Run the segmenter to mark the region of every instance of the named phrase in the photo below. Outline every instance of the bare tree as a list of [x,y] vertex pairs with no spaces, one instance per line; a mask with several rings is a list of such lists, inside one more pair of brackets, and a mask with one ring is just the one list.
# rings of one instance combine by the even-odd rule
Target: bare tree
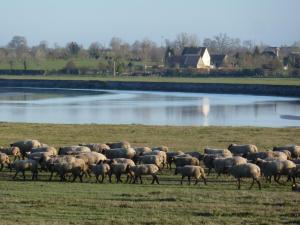
[[82,47],[77,43],[75,42],[71,42],[66,45],[66,49],[69,54],[69,55],[74,56],[78,55],[79,52]]
[[100,58],[104,48],[104,46],[98,42],[95,42],[91,43],[91,44],[88,49],[89,56],[92,58],[93,58],[97,59]]

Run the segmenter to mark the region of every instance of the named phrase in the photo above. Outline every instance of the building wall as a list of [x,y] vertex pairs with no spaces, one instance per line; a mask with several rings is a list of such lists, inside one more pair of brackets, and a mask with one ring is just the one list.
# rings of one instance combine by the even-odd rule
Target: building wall
[[211,60],[208,50],[207,52],[207,48],[204,53],[202,58],[200,57],[197,65],[197,69],[205,68],[210,67]]
[[202,59],[204,66],[209,67],[210,65],[210,56],[208,50],[206,49],[203,55]]

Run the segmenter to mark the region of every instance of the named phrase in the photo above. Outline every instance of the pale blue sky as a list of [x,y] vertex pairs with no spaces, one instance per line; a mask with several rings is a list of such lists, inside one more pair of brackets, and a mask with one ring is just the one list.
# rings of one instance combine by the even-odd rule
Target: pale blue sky
[[244,40],[249,39],[259,42],[263,42],[271,45],[290,44],[300,39],[300,0],[0,0],[0,46],[6,45],[14,35],[21,35],[26,37],[30,45],[37,44],[42,40],[46,40],[51,44],[56,43],[63,45],[70,41],[76,41],[86,46],[92,42],[97,41],[108,44],[111,37],[117,36],[130,43],[137,39],[149,38],[160,44],[162,38],[174,39],[178,33],[185,32],[197,34],[201,40],[219,33],[226,33],[232,37],[238,37]]

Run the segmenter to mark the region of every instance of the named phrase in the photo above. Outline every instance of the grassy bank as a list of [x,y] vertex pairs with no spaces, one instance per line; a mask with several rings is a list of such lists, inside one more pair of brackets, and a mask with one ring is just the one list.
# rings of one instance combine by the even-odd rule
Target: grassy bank
[[141,82],[168,82],[191,83],[214,83],[237,84],[256,84],[279,85],[295,85],[300,86],[300,78],[246,78],[248,77],[243,78],[239,77],[240,78],[224,78],[220,77],[216,78],[194,78],[164,77],[160,77],[154,76],[148,77],[136,76],[138,77],[126,76],[119,77],[109,76],[86,76],[64,75],[57,75],[35,76],[22,76],[4,75],[0,75],[0,79],[27,79],[50,80],[89,80],[112,81],[117,81],[134,82],[132,81]]
[[[236,190],[236,184],[231,177],[222,177],[217,180],[214,174],[208,177],[208,185],[204,186],[202,182],[196,186],[179,185],[180,176],[174,176],[172,172],[165,171],[160,176],[161,185],[150,185],[149,178],[144,185],[116,184],[94,184],[94,178],[85,179],[85,183],[59,183],[57,176],[52,183],[47,182],[48,174],[42,173],[38,182],[20,181],[11,181],[12,174],[6,170],[0,173],[0,193],[1,197],[0,212],[1,224],[202,224],[300,224],[299,206],[300,202],[299,193],[292,193],[289,185],[267,184],[263,181],[263,188],[260,192],[256,187],[250,191],[246,189],[250,186],[250,180],[244,180],[240,191]],[[5,146],[14,141],[26,138],[34,138],[57,147],[62,145],[75,144],[83,142],[99,142],[127,140],[134,146],[147,146],[168,145],[171,150],[179,150],[188,151],[195,150],[202,151],[205,146],[218,147],[226,147],[231,143],[255,143],[259,149],[264,150],[276,145],[291,143],[299,144],[300,128],[277,128],[195,127],[168,127],[129,125],[53,125],[0,123],[0,144]]]

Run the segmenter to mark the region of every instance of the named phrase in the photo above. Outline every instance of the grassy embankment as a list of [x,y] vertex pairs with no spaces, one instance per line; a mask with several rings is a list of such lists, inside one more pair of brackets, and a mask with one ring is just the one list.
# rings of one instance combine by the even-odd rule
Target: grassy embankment
[[[215,175],[208,176],[208,185],[204,186],[202,182],[196,186],[179,185],[180,176],[175,176],[166,170],[160,177],[161,185],[149,185],[149,178],[144,185],[120,184],[94,184],[94,178],[86,179],[84,183],[62,183],[55,181],[47,183],[48,174],[42,173],[38,182],[11,181],[12,175],[7,170],[0,172],[0,194],[1,198],[0,211],[0,224],[199,224],[203,223],[212,224],[300,224],[299,206],[300,202],[299,193],[292,193],[289,185],[267,184],[263,181],[263,188],[260,192],[255,186],[252,191],[247,190],[250,184],[249,180],[242,182],[242,190],[238,191],[233,178],[221,177],[217,181]],[[171,150],[181,150],[186,151],[197,150],[201,151],[205,146],[218,147],[226,147],[230,143],[254,143],[262,150],[270,148],[275,145],[290,143],[299,143],[300,128],[287,128],[275,129],[271,128],[197,127],[165,127],[130,125],[56,125],[0,123],[0,144],[5,146],[14,141],[26,138],[34,138],[57,147],[62,145],[75,144],[82,142],[99,142],[125,140],[130,141],[133,146],[147,146],[168,145]]]
[[183,78],[177,77],[161,77],[153,76],[147,77],[139,76],[135,77],[129,76],[119,76],[113,77],[115,76],[89,76],[81,75],[83,76],[69,75],[57,75],[35,76],[22,76],[4,75],[0,75],[0,79],[27,79],[50,80],[90,80],[109,81],[113,81],[136,82],[164,82],[195,83],[213,83],[236,84],[255,84],[278,85],[295,85],[300,86],[300,78],[246,78],[248,77],[243,78],[239,77],[240,78],[226,78],[222,77],[216,78],[191,78],[181,77]]

